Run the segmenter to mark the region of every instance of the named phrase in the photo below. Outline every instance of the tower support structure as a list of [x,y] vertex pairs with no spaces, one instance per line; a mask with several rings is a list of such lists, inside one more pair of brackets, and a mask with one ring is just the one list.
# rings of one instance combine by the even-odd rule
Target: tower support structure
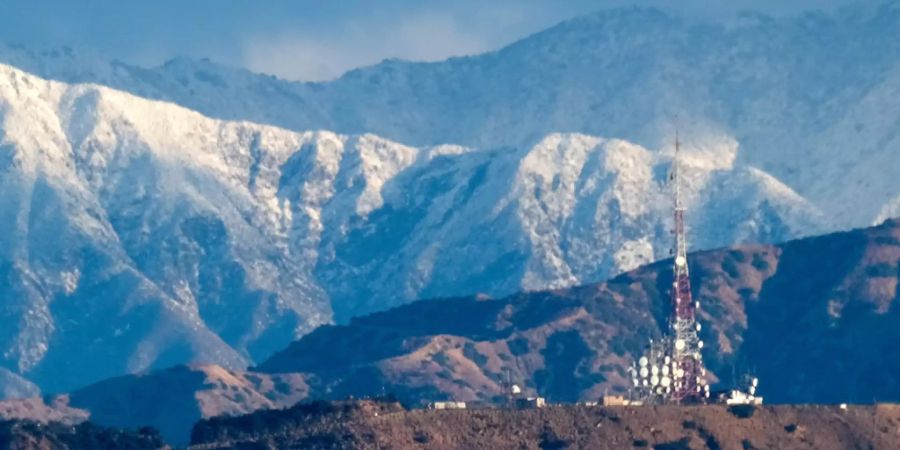
[[691,287],[685,219],[686,208],[682,196],[680,158],[680,142],[676,131],[675,150],[672,172],[672,181],[674,193],[674,234],[675,246],[674,250],[673,285],[671,291],[672,315],[670,319],[671,355],[673,376],[670,400],[679,403],[692,403],[699,402],[706,398],[708,391],[708,386],[705,381],[705,370],[703,366],[701,350],[704,344],[699,337],[700,326],[696,316],[699,303],[693,299]]
[[671,403],[680,404],[703,403],[709,396],[709,387],[705,378],[706,373],[702,360],[703,343],[699,336],[701,327],[697,319],[699,304],[692,296],[685,215],[686,209],[682,193],[680,160],[681,144],[676,130],[675,151],[670,179],[674,200],[674,216],[673,281],[670,293],[670,304],[671,308],[667,333],[662,339],[651,343],[647,351],[631,369],[637,400],[648,403]]

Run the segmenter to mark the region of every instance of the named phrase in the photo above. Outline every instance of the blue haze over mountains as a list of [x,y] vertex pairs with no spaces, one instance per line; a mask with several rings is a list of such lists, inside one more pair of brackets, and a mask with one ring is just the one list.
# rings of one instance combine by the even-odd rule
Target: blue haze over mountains
[[6,326],[0,333],[5,395],[14,396],[44,391],[59,392],[119,374],[199,360],[238,369],[262,360],[318,325],[424,298],[483,293],[498,295],[599,281],[667,255],[669,201],[663,186],[671,156],[670,143],[676,121],[685,137],[693,247],[710,248],[745,242],[771,242],[874,223],[900,214],[900,137],[900,2],[778,19],[750,13],[728,27],[695,22],[650,9],[616,9],[573,19],[495,52],[431,64],[390,60],[325,83],[295,83],[199,60],[177,59],[153,70],[101,59],[79,49],[0,48],[0,150],[0,233],[0,313]]

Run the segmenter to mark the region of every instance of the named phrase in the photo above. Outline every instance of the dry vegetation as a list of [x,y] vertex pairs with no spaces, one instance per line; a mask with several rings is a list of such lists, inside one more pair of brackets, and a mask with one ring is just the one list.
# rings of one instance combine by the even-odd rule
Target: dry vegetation
[[207,420],[195,426],[193,450],[236,448],[249,449],[398,449],[465,450],[546,449],[610,449],[639,448],[663,450],[835,449],[900,449],[900,405],[852,406],[845,410],[835,406],[786,406],[744,407],[709,406],[691,407],[601,407],[555,406],[543,409],[515,411],[494,409],[445,411],[404,410],[395,404],[362,402],[306,405],[279,412],[260,412],[240,418]]

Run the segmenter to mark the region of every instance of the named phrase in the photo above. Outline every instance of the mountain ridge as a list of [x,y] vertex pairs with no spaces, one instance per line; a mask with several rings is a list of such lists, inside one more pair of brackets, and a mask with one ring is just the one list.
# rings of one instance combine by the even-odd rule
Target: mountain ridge
[[[253,369],[264,373],[301,372],[316,375],[313,389],[333,398],[360,397],[386,391],[411,404],[448,399],[489,403],[503,397],[501,382],[505,372],[530,395],[541,395],[561,402],[594,401],[605,393],[624,393],[632,382],[625,369],[640,355],[645,344],[666,330],[669,307],[667,291],[671,283],[671,260],[653,263],[603,283],[494,299],[480,296],[414,302],[391,310],[355,318],[349,324],[320,327]],[[694,295],[698,302],[705,361],[713,385],[729,386],[743,370],[750,370],[761,380],[759,393],[773,403],[838,403],[898,400],[897,380],[883,356],[889,349],[900,298],[900,220],[890,220],[877,227],[802,239],[776,245],[751,245],[691,253]]]
[[[424,300],[352,319],[348,324],[321,326],[247,372],[206,365],[183,366],[113,378],[55,397],[0,402],[0,416],[7,419],[62,420],[76,423],[88,419],[100,425],[133,428],[151,424],[173,444],[187,443],[191,422],[220,416],[201,425],[242,424],[249,417],[290,417],[291,411],[317,407],[292,404],[301,401],[394,396],[408,406],[423,406],[432,401],[452,400],[493,404],[504,403],[504,379],[523,387],[523,395],[540,395],[558,403],[592,402],[608,394],[625,394],[632,381],[627,370],[650,340],[667,330],[672,274],[671,259],[645,266],[603,283],[496,298],[485,296]],[[700,303],[699,316],[708,376],[715,389],[730,386],[746,372],[760,378],[759,391],[768,403],[830,404],[898,401],[896,362],[886,356],[893,346],[900,296],[900,220],[891,220],[877,227],[808,238],[777,245],[749,245],[691,253],[694,295]]]
[[[5,194],[0,206],[1,315],[12,326],[0,332],[0,346],[10,394],[33,392],[32,381],[48,392],[61,392],[111,376],[193,362],[218,363],[234,371],[258,362],[316,326],[430,297],[463,296],[477,291],[494,296],[600,281],[668,255],[671,202],[664,190],[675,112],[683,135],[692,247],[702,249],[752,242],[772,243],[866,224],[898,213],[900,182],[893,176],[898,139],[892,107],[900,88],[897,40],[886,41],[900,13],[892,1],[884,7],[755,22],[730,28],[691,23],[657,12],[608,13],[572,20],[494,53],[424,65],[394,61],[350,73],[335,82],[304,85],[287,83],[202,61],[176,60],[155,70],[88,57],[83,65],[78,54],[1,47],[0,60],[64,79],[104,82],[83,84],[48,80],[6,64],[0,65],[0,180]],[[842,56],[848,67],[820,66],[821,58]],[[483,142],[497,145],[410,145],[418,142]],[[337,131],[295,131],[266,123],[313,129],[326,124]],[[260,123],[217,120],[207,115],[259,119]],[[797,44],[778,54],[771,46],[787,42]]]
[[[882,111],[895,111],[900,76],[898,34],[900,27],[900,2],[892,0],[877,6],[850,6],[830,13],[812,12],[782,19],[746,14],[736,24],[724,25],[688,19],[649,9],[619,9],[573,18],[493,52],[434,63],[419,63],[394,60],[350,71],[334,81],[319,83],[290,82],[201,60],[177,58],[156,68],[146,69],[89,55],[82,57],[70,49],[37,52],[8,46],[0,48],[0,59],[47,77],[72,82],[96,82],[147,97],[177,103],[211,117],[271,124],[297,131],[324,129],[351,135],[370,133],[418,147],[452,143],[476,148],[529,147],[555,131],[618,137],[648,148],[661,148],[670,140],[675,123],[699,140],[737,141],[742,148],[740,159],[773,175],[825,211],[838,229],[871,225],[890,216],[900,186],[884,176],[873,180],[868,174],[883,167],[900,168],[892,157],[897,148],[896,116]],[[853,186],[852,196],[838,190],[834,185]]]
[[[5,151],[2,255],[10,282],[5,288],[8,320],[21,325],[6,332],[6,368],[34,379],[44,389],[61,392],[108,376],[189,362],[212,362],[237,370],[330,319],[333,310],[341,319],[423,297],[466,294],[470,288],[493,294],[571,285],[627,270],[665,254],[665,223],[668,207],[660,187],[670,157],[623,141],[575,134],[551,134],[535,146],[512,150],[477,150],[459,146],[409,147],[372,135],[348,136],[325,132],[297,132],[244,122],[220,122],[172,104],[151,101],[97,85],[72,85],[44,80],[8,66],[0,66],[0,107]],[[736,144],[686,149],[685,169],[694,178],[686,187],[692,203],[729,223],[708,222],[696,234],[700,248],[747,240],[781,240],[818,231],[821,217],[814,207],[779,182],[757,170],[735,164]],[[97,345],[92,362],[73,360],[82,350]],[[118,325],[106,330],[89,325],[100,318]],[[482,267],[468,266],[477,250]],[[760,210],[756,217],[741,215],[741,210]],[[476,238],[478,227],[493,233]],[[62,363],[68,378],[57,376]],[[615,255],[603,255],[604,248],[615,249]]]

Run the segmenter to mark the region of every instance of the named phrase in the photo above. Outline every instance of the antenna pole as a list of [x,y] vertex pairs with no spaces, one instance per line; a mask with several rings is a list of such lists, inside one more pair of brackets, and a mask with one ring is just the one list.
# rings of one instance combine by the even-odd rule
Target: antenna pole
[[675,144],[675,152],[673,162],[674,218],[675,257],[673,271],[674,279],[671,297],[673,312],[671,323],[671,334],[674,339],[671,351],[674,364],[674,387],[671,399],[678,403],[694,403],[702,401],[706,394],[701,352],[702,342],[699,338],[696,317],[696,310],[699,305],[692,297],[688,259],[685,219],[686,208],[682,196],[680,159],[681,155],[680,137],[676,127]]
[[685,220],[686,208],[682,193],[681,178],[681,143],[677,127],[675,131],[674,154],[670,174],[674,211],[673,283],[670,292],[671,309],[668,333],[657,343],[651,339],[649,349],[639,360],[639,367],[635,367],[632,373],[635,389],[642,397],[642,402],[657,403],[703,403],[709,396],[709,386],[706,382],[701,352],[703,344],[699,337],[700,326],[695,318],[700,304],[693,299],[688,260]]

